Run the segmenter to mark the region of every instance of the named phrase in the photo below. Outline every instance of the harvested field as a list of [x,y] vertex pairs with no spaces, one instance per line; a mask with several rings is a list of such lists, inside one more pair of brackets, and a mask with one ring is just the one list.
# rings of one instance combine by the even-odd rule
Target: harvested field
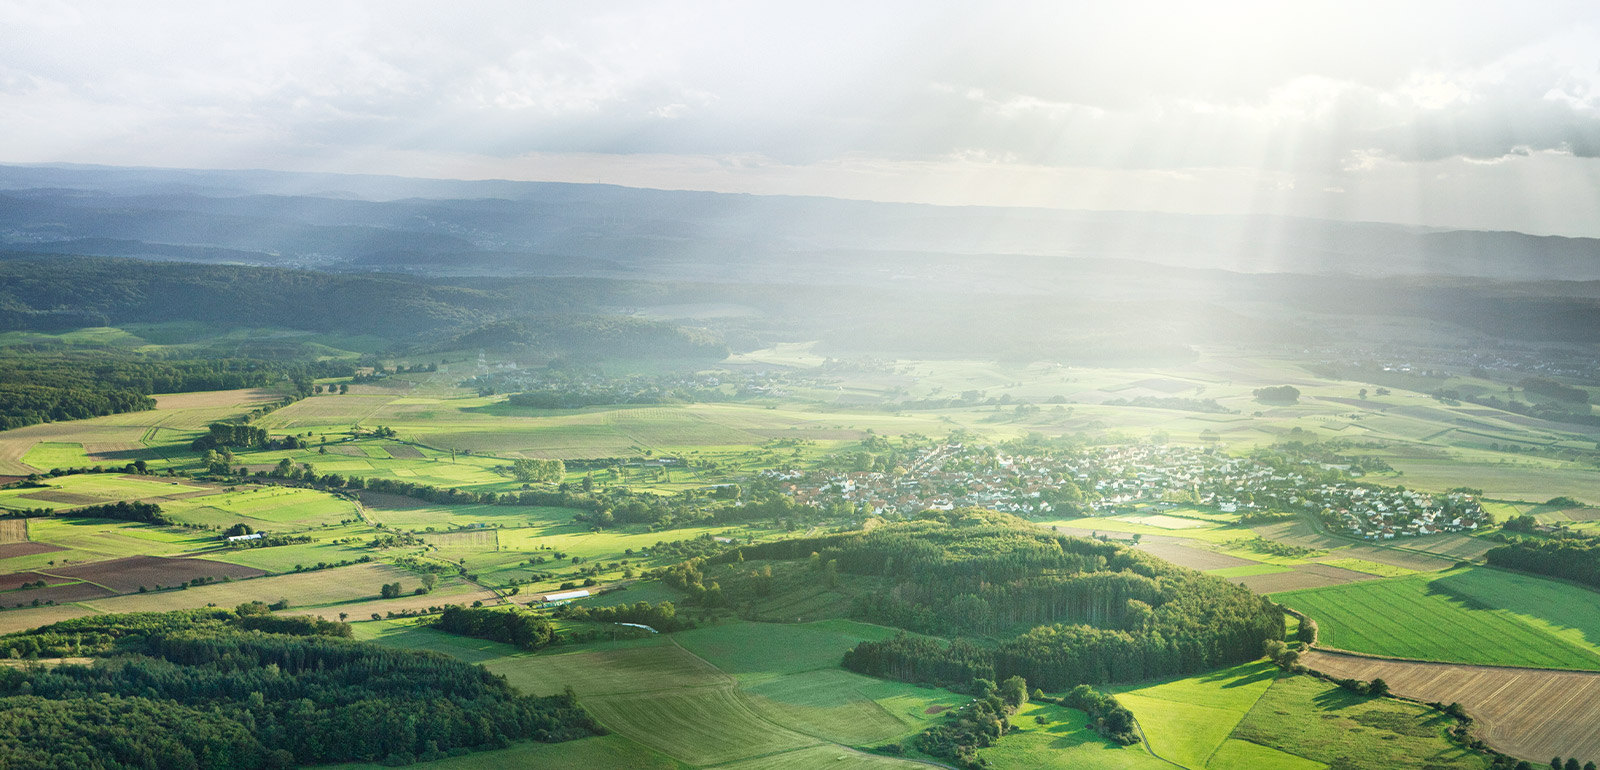
[[158,409],[162,411],[240,406],[248,406],[253,407],[260,404],[279,400],[281,395],[265,389],[237,389],[239,390],[213,391],[154,395]]
[[[449,578],[441,583],[433,593],[421,595],[408,595],[389,600],[378,600],[310,609],[290,609],[280,614],[293,615],[310,615],[333,621],[340,620],[339,614],[344,613],[350,621],[370,620],[372,614],[386,615],[391,612],[400,612],[406,610],[426,610],[432,607],[443,607],[449,605],[470,605],[475,601],[481,601],[486,605],[497,603],[500,598],[491,591],[468,584],[458,578]],[[445,592],[458,587],[465,590],[454,593]],[[404,586],[409,590],[415,587],[403,582]]]
[[1165,543],[1142,543],[1136,549],[1177,565],[1198,570],[1209,570],[1252,565],[1256,563],[1245,559],[1189,546]]
[[76,604],[22,609],[16,609],[0,612],[0,634],[11,633],[89,615],[97,614],[98,611]]
[[33,602],[62,604],[104,598],[115,594],[99,586],[84,582],[73,582],[39,588],[0,593],[0,606],[15,607],[30,606]]
[[1600,673],[1541,670],[1390,660],[1310,650],[1300,660],[1312,668],[1334,676],[1366,680],[1382,677],[1395,694],[1423,701],[1461,703],[1478,722],[1477,734],[1492,746],[1508,754],[1537,762],[1552,756],[1600,757]]
[[68,506],[80,506],[104,503],[106,499],[96,496],[57,490],[42,490],[42,491],[20,495],[18,498],[46,502],[62,503]]
[[[118,596],[95,601],[89,607],[95,611],[116,612],[164,611],[200,607],[210,604],[227,607],[250,601],[274,602],[288,597],[294,606],[307,607],[376,599],[382,584],[399,580],[407,591],[418,585],[415,574],[399,568],[380,564],[362,564],[325,570],[211,584],[187,589]],[[248,569],[231,565],[219,565],[225,568]]]
[[498,547],[497,530],[493,529],[482,529],[456,532],[422,535],[422,539],[430,545],[440,549],[463,549],[494,550]]
[[28,540],[26,521],[22,519],[6,519],[0,521],[0,544],[24,543]]
[[9,591],[21,588],[24,584],[37,582],[41,580],[50,585],[73,582],[72,578],[67,578],[30,571],[0,574],[0,591]]
[[52,544],[33,542],[14,542],[12,543],[0,544],[0,559],[6,559],[14,557],[67,550],[65,548]]
[[141,587],[176,586],[197,578],[247,578],[268,574],[261,570],[243,566],[200,559],[136,556],[49,570],[49,574],[80,579],[101,585],[115,593],[128,593],[136,591]]
[[423,452],[412,446],[399,444],[386,446],[389,455],[395,459],[424,459]]
[[1287,591],[1326,587],[1334,584],[1326,579],[1316,575],[1295,570],[1284,572],[1250,575],[1231,578],[1232,582],[1240,584],[1259,594],[1270,594]]

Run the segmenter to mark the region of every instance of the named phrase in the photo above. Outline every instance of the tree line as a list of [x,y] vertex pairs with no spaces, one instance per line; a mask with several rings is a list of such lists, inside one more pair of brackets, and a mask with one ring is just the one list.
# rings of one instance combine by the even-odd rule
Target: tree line
[[88,518],[99,518],[162,525],[169,525],[174,523],[166,517],[158,504],[133,501],[119,501],[119,502],[79,507],[70,510],[32,509],[10,510],[0,511],[0,518],[26,518],[46,516],[66,516]]
[[440,630],[456,634],[506,643],[530,650],[539,649],[556,641],[556,635],[549,621],[541,615],[512,609],[469,608],[453,605],[446,608],[433,625]]
[[1551,539],[1522,538],[1490,550],[1486,553],[1486,560],[1490,565],[1561,578],[1600,588],[1600,538],[1588,537],[1567,537]]

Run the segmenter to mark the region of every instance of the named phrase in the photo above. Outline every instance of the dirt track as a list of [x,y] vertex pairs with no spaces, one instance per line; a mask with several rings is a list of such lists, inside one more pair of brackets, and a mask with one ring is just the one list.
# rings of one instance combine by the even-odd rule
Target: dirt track
[[1305,665],[1333,676],[1366,680],[1382,677],[1396,695],[1431,702],[1458,702],[1478,721],[1477,734],[1492,746],[1508,754],[1536,762],[1545,762],[1551,756],[1600,758],[1600,673],[1544,670],[1389,660],[1315,651],[1301,657]]

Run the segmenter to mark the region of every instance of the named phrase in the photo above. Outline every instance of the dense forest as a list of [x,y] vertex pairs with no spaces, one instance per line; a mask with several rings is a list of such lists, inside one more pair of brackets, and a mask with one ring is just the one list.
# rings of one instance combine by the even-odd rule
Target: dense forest
[[0,669],[0,764],[15,770],[66,768],[222,768],[259,769],[347,761],[383,761],[400,764],[508,745],[512,740],[560,741],[597,734],[600,729],[569,694],[539,698],[519,695],[499,676],[439,654],[389,649],[340,638],[349,631],[343,624],[270,618],[256,606],[212,610],[96,616],[0,637],[0,648],[39,654],[97,655],[93,664]]
[[917,632],[971,638],[947,644],[909,635],[859,645],[845,656],[844,666],[858,672],[913,681],[952,684],[1020,676],[1034,686],[1060,691],[1084,683],[1096,684],[1193,673],[1258,657],[1265,641],[1282,637],[1281,610],[1242,587],[1176,566],[1114,544],[1049,534],[1006,514],[968,509],[925,513],[916,520],[877,527],[871,531],[783,541],[746,547],[708,561],[710,565],[738,560],[808,560],[820,580],[837,583],[839,574],[874,577],[878,587],[854,592],[852,616]]

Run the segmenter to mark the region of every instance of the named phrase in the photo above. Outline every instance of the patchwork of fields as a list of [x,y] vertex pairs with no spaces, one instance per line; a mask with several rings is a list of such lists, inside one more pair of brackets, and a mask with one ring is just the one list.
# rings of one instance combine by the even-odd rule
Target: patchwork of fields
[[[1487,440],[1564,441],[1551,427],[1457,409],[1410,391],[1357,399],[1358,384],[1321,379],[1286,361],[1209,357],[1167,373],[966,362],[905,362],[796,395],[748,402],[546,410],[514,407],[436,376],[417,389],[402,379],[301,400],[257,421],[277,435],[295,433],[308,448],[240,453],[235,461],[255,471],[287,461],[328,473],[500,492],[523,488],[504,468],[513,458],[684,458],[692,466],[600,468],[593,483],[674,494],[855,448],[866,436],[944,435],[961,428],[987,441],[1114,430],[1246,451],[1297,433],[1308,441],[1361,435],[1406,475],[1374,474],[1367,480],[1438,490],[1468,482],[1548,520],[1589,525],[1593,509],[1520,503],[1559,493],[1600,501],[1600,483],[1572,462],[1489,452]],[[154,500],[184,529],[60,516],[0,522],[0,608],[0,632],[97,612],[148,611],[287,599],[290,613],[351,620],[450,603],[498,603],[514,583],[531,594],[579,578],[578,563],[609,563],[601,582],[621,581],[618,561],[640,570],[672,561],[639,555],[661,542],[709,535],[764,540],[788,534],[774,522],[651,530],[641,525],[598,532],[563,508],[433,504],[367,492],[361,501],[286,487],[104,473],[48,478],[48,486],[0,490],[0,509],[62,510],[120,500]],[[358,635],[387,644],[443,651],[487,666],[529,693],[554,693],[570,684],[614,735],[573,743],[570,755],[536,745],[442,761],[441,769],[522,762],[559,767],[910,768],[911,761],[858,752],[916,734],[968,699],[953,692],[866,678],[838,668],[841,654],[859,641],[894,635],[894,629],[836,620],[789,625],[730,621],[664,637],[529,654],[396,621],[364,622]],[[1267,593],[1318,620],[1323,646],[1418,660],[1600,671],[1600,605],[1593,592],[1550,581],[1457,563],[1480,559],[1493,542],[1464,535],[1419,538],[1394,546],[1329,537],[1304,520],[1246,528],[1235,515],[1182,506],[1152,505],[1136,512],[1042,523],[1063,533],[1139,539],[1143,551]],[[1113,747],[1085,728],[1086,715],[1048,704],[1030,704],[1014,719],[1021,730],[983,753],[996,767],[1254,769],[1304,770],[1345,766],[1481,768],[1481,761],[1442,742],[1443,722],[1409,704],[1361,698],[1253,663],[1205,675],[1120,689],[1117,696],[1139,719],[1149,746]],[[161,396],[157,410],[0,432],[0,474],[145,460],[156,471],[198,471],[200,457],[187,446],[212,421],[237,416],[278,396],[265,390]],[[1343,666],[1373,666],[1400,691],[1474,703],[1496,744],[1523,751],[1569,754],[1591,746],[1580,728],[1592,722],[1590,676],[1339,659]],[[1028,414],[986,406],[896,410],[872,407],[892,392],[928,397],[972,389],[1019,404],[1059,403]],[[820,588],[763,604],[753,616],[789,620],[840,616],[839,595]],[[312,541],[258,549],[221,549],[217,531],[239,524]],[[1213,397],[1234,415],[1106,404],[1114,398]],[[1534,731],[1529,700],[1496,699],[1499,685],[1549,698],[1572,696],[1550,723]],[[421,596],[419,574],[389,563],[415,555],[464,569]],[[1254,386],[1292,381],[1307,394],[1298,406],[1265,408],[1248,394]],[[729,366],[766,366],[809,353],[789,349],[737,357]],[[594,602],[677,598],[656,582]],[[196,578],[228,579],[211,585],[138,593]],[[416,533],[402,548],[377,545],[381,536]],[[404,596],[381,600],[380,586],[400,581]],[[379,426],[395,429],[392,440],[354,432]],[[367,556],[373,563],[303,572]],[[1256,538],[1305,550],[1263,547]]]

